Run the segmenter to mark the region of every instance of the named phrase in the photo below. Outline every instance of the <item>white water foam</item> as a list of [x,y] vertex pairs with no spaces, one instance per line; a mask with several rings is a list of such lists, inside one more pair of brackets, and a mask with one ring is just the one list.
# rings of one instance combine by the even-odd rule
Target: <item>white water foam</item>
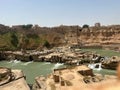
[[79,65],[79,62],[77,62],[77,65]]
[[21,64],[25,66],[31,63],[33,63],[33,61],[29,61],[31,62],[27,62],[23,64]]
[[55,69],[59,68],[61,66],[65,64],[61,63],[56,63],[52,69],[52,70]]
[[12,60],[7,63],[12,63],[14,61]]
[[17,64],[15,63],[20,63],[21,61],[16,60],[12,60],[7,63],[12,63]]
[[[102,68],[101,67],[101,63],[98,63],[94,64],[89,64],[88,67],[94,70],[101,70]],[[98,65],[98,68],[95,67]]]
[[16,64],[21,62],[22,61],[15,60],[12,62]]
[[52,64],[50,62],[46,62],[45,65],[48,64]]
[[22,62],[17,60],[13,60],[7,63],[13,64],[11,65],[14,66]]

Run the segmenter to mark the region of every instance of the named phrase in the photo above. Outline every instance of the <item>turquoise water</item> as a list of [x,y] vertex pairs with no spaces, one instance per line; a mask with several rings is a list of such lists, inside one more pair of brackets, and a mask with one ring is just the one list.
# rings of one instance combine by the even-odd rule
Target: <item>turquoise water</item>
[[120,56],[120,52],[117,52],[113,50],[109,50],[101,49],[82,49],[80,50],[84,52],[85,51],[90,51],[91,53],[91,51],[101,55],[102,56],[109,57],[116,56]]
[[0,63],[0,67],[6,67],[14,69],[19,69],[23,71],[26,76],[27,83],[32,84],[33,83],[36,76],[41,76],[41,75],[45,76],[49,74],[53,71],[53,69],[57,68],[61,68],[65,66],[62,64],[57,64],[59,63],[55,64],[51,64],[46,62],[27,62],[13,61],[9,62],[5,61],[1,61]]
[[[94,70],[92,71],[95,73],[96,73],[104,75],[116,75],[116,71],[114,70],[102,69],[101,64],[102,63],[98,63],[94,64],[89,64],[88,67]],[[97,65],[99,65],[99,67],[97,68],[94,67]]]
[[96,73],[104,75],[116,75],[116,71],[114,70],[102,69],[100,70],[93,70],[94,73]]
[[[57,63],[57,64],[50,63],[44,62],[27,62],[13,61],[10,62],[6,61],[0,61],[0,67],[6,67],[14,69],[19,69],[23,71],[26,76],[27,83],[31,84],[35,83],[34,82],[35,77],[43,75],[43,76],[47,76],[49,74],[54,70],[52,69],[66,67],[65,65]],[[105,74],[114,75],[116,74],[116,71],[112,70],[102,69],[98,70],[93,70],[94,73],[97,73],[105,75]]]

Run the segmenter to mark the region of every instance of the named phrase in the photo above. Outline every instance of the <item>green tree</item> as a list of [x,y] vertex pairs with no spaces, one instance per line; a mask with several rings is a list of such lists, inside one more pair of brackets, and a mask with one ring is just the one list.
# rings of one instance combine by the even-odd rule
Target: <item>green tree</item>
[[89,28],[89,25],[85,24],[84,24],[82,28]]
[[12,33],[11,36],[11,42],[14,47],[17,47],[19,42],[17,35],[14,33]]
[[26,25],[22,25],[22,28],[27,29],[31,29],[33,25],[32,24],[28,24]]
[[50,46],[50,44],[46,39],[43,45],[45,47],[49,48]]

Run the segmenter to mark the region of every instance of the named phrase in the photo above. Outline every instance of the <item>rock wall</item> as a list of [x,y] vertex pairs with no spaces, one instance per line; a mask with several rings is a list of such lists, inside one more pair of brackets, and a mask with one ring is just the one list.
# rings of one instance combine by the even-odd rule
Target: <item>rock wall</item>
[[74,40],[74,43],[80,43],[84,46],[98,46],[109,47],[116,48],[118,47],[119,49],[120,43],[120,27],[119,25],[115,25],[113,26],[108,26],[94,27],[86,28],[82,28],[82,30],[77,32],[76,30],[76,32],[72,32],[66,33],[66,38],[68,38],[68,43],[71,44],[72,44]]
[[[21,25],[10,27],[4,25],[0,25],[0,49],[3,50],[7,49],[5,50],[13,49],[11,50],[17,49],[21,49],[20,47],[16,47],[12,45],[11,40],[12,39],[11,35],[14,33],[16,36],[19,42],[18,42],[18,46],[20,43],[22,44],[24,48],[29,49],[38,49],[43,46],[45,41],[48,41],[51,46],[51,47],[58,46],[67,45],[77,43],[84,45],[90,46],[94,46],[101,45],[105,47],[109,47],[118,48],[120,45],[120,25],[102,26],[96,27],[96,26],[84,28],[81,27],[76,25],[77,26],[65,26],[65,25],[54,27],[48,28],[50,27],[38,27],[36,28],[35,26],[27,28],[24,28],[25,25]],[[20,40],[21,35],[23,35],[25,40],[22,41],[26,42],[20,42],[21,40]],[[7,42],[4,41],[8,40],[7,41]]]

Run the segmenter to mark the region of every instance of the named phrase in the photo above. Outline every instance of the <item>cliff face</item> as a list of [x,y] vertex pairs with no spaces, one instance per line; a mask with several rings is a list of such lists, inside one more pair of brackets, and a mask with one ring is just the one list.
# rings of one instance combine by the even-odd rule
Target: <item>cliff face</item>
[[100,46],[107,47],[119,48],[120,44],[120,27],[119,25],[116,25],[112,26],[108,26],[96,27],[84,28],[80,31],[73,33],[74,32],[69,32],[69,34],[67,33],[68,34],[67,37],[67,39],[68,37],[70,42],[73,41],[75,42],[73,43],[82,43],[83,45],[90,46],[98,46],[96,45]]
[[112,43],[110,44],[114,43],[112,44],[116,43],[120,43],[120,36],[119,38],[120,32],[120,28],[119,30],[113,29],[111,28],[113,27],[109,28],[106,27],[106,28],[101,29],[103,28],[93,30],[95,29],[93,28],[89,28],[91,29],[86,32],[85,31],[81,32],[81,39],[86,40],[86,42],[90,43],[94,43],[107,44]]
[[34,25],[21,25],[10,27],[4,25],[0,25],[0,48],[5,48],[9,49],[11,48],[15,49],[22,48],[31,49],[35,49],[44,46],[44,44],[46,41],[52,46],[58,46],[71,44],[76,43],[81,43],[84,45],[97,45],[108,46],[119,47],[120,43],[120,25],[116,25],[106,26],[96,27],[82,28],[79,26],[61,26],[49,28],[50,27],[39,27],[38,25],[32,26]]

